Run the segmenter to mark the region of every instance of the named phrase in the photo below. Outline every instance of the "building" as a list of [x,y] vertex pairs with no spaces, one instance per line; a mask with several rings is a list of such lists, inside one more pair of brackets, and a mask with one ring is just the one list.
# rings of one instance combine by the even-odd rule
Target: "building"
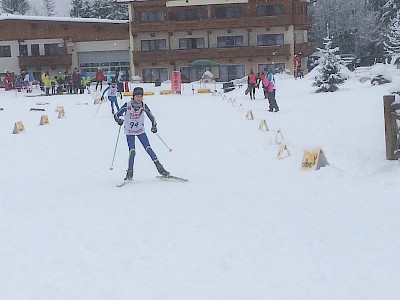
[[76,67],[84,69],[93,77],[99,66],[104,72],[109,70],[114,73],[120,70],[130,73],[129,28],[128,21],[119,21],[94,19],[30,16],[22,16],[4,14],[0,16],[0,74],[9,71],[18,74],[23,71],[32,71],[38,81],[42,72],[49,71],[51,76],[61,72],[70,71]]
[[312,47],[307,38],[307,31],[311,26],[311,18],[307,14],[308,0],[147,0],[115,0],[120,4],[129,5],[129,14],[131,61],[132,73],[141,76],[144,82],[153,82],[158,79],[162,81],[167,80],[171,71],[181,71],[184,82],[198,80],[208,67],[203,66],[197,67],[188,65],[194,60],[205,59],[217,62],[220,65],[209,69],[219,81],[227,81],[246,76],[250,71],[259,72],[271,68],[276,70],[293,69],[293,56],[297,54],[305,67],[306,58],[312,51]]

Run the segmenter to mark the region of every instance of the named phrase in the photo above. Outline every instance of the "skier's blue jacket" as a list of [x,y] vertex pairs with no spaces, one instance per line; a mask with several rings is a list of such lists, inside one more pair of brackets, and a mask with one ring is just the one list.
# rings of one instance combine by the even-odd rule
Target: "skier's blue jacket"
[[119,85],[115,85],[114,87],[111,85],[109,85],[103,92],[102,96],[103,98],[105,94],[108,90],[108,98],[110,101],[114,101],[118,100],[116,98],[117,91],[118,92],[122,95],[122,92],[118,86]]

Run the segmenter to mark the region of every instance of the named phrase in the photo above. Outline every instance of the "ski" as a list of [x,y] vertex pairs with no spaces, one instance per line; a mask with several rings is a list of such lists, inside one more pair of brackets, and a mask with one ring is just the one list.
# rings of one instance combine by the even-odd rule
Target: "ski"
[[119,184],[116,185],[116,187],[122,187],[129,184],[134,182],[134,180],[125,180]]
[[168,176],[155,176],[159,179],[165,180],[169,180],[182,182],[186,182],[189,180],[187,179],[171,175],[166,175]]

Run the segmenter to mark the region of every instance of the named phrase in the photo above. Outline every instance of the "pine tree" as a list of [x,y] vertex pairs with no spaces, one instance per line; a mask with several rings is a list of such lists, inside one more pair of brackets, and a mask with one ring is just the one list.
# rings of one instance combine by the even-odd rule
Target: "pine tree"
[[106,19],[110,19],[111,9],[111,1],[103,0],[94,0],[93,7],[93,17],[95,18]]
[[118,20],[123,19],[127,20],[129,18],[127,6],[123,5],[117,5],[110,0],[71,0],[72,10],[71,8],[70,15],[72,17],[94,18]]
[[93,5],[93,15],[92,17],[96,18],[109,19],[116,20],[123,19],[127,19],[129,18],[128,14],[128,10],[126,6],[122,5],[118,5],[109,0],[94,0]]
[[29,4],[28,0],[1,0],[1,7],[3,12],[13,14],[18,14],[25,15],[30,8],[30,4]]
[[344,83],[348,79],[340,73],[342,66],[340,57],[334,54],[339,51],[338,47],[332,49],[332,43],[331,39],[328,35],[324,40],[325,49],[318,48],[319,51],[323,53],[323,57],[319,59],[319,68],[320,73],[318,77],[317,75],[313,84],[313,86],[319,87],[316,92],[333,92],[338,90],[338,86]]
[[112,9],[113,13],[112,14],[111,19],[118,20],[128,20],[129,18],[128,6],[124,5],[113,4],[112,7],[113,7]]
[[55,4],[54,0],[43,0],[43,4],[45,11],[46,15],[49,16],[54,16],[55,14]]
[[379,0],[377,5],[376,3],[374,7],[377,11],[377,33],[378,35],[376,43],[382,50],[385,48],[384,44],[387,36],[390,32],[389,27],[391,20],[395,18],[397,13],[397,10],[400,9],[400,0]]
[[384,26],[388,26],[390,24],[391,20],[395,18],[398,10],[400,9],[400,0],[387,0],[385,4],[383,6],[381,10],[381,15],[380,22],[383,23]]
[[83,0],[81,13],[80,16],[80,17],[85,18],[94,18],[94,5],[88,0]]
[[71,5],[70,16],[73,17],[81,17],[83,12],[83,0],[71,0]]
[[397,11],[395,18],[392,19],[390,23],[389,28],[390,32],[386,36],[386,41],[384,42],[385,48],[386,51],[393,56],[397,56],[396,57],[400,56],[400,11]]

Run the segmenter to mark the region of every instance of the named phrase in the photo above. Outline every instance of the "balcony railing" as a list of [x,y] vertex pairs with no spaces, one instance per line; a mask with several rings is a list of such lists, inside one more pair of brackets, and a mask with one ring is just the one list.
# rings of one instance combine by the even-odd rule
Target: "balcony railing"
[[312,17],[308,15],[295,15],[294,18],[294,25],[295,25],[297,29],[307,29],[311,27],[312,25]]
[[295,46],[295,54],[303,53],[301,54],[304,56],[309,56],[313,51],[313,47],[312,43],[308,42],[304,43],[296,43]]
[[22,67],[42,67],[40,66],[51,67],[63,66],[70,67],[72,64],[72,55],[70,54],[64,54],[66,55],[48,56],[19,56],[19,66]]
[[[217,29],[240,28],[263,27],[289,26],[294,23],[289,15],[283,15],[281,16],[257,17],[244,17],[236,19],[204,19],[193,21],[181,21],[169,20],[157,22],[135,23],[137,22],[132,23],[133,33],[148,32],[153,32],[168,31],[172,32],[176,31],[199,30]],[[300,18],[297,22],[301,22]]]
[[174,61],[181,60],[190,61],[200,59],[209,59],[213,60],[234,58],[243,57],[247,58],[250,57],[266,57],[283,56],[288,57],[291,55],[290,51],[290,47],[289,43],[284,45],[270,46],[252,46],[246,47],[224,48],[214,48],[194,49],[155,51],[133,51],[133,62],[152,61]]

